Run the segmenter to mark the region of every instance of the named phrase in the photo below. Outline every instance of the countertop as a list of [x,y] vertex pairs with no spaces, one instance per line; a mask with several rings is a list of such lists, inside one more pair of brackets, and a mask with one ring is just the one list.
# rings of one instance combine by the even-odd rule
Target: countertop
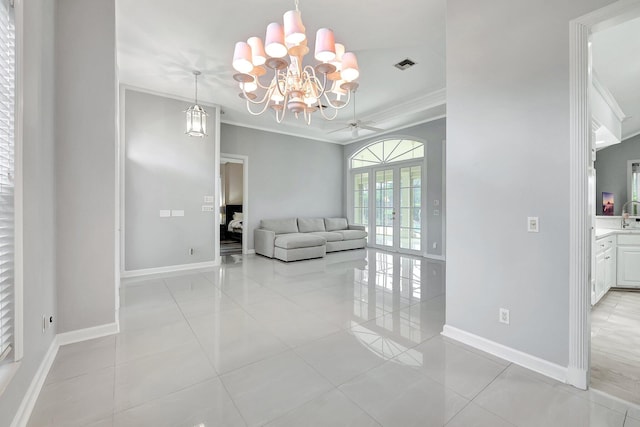
[[612,235],[627,234],[640,234],[640,228],[624,229],[612,229],[598,228],[595,233],[596,239],[607,237]]

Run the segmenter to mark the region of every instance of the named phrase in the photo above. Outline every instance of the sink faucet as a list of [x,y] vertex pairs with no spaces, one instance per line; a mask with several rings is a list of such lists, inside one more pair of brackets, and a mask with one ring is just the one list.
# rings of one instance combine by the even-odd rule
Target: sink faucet
[[625,203],[622,208],[622,228],[625,229],[630,225],[627,221],[629,217],[629,212],[625,212],[625,209],[630,205],[635,203],[636,204],[640,205],[640,201],[636,200],[632,200]]

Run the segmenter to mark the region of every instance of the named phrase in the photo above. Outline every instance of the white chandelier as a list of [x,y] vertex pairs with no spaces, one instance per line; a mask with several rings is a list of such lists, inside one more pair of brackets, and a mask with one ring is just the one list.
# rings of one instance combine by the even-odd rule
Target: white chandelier
[[[295,10],[286,11],[283,18],[284,26],[275,22],[268,25],[264,44],[260,37],[251,37],[245,42],[236,42],[233,61],[233,67],[238,73],[233,76],[241,88],[240,97],[246,100],[247,110],[253,115],[263,114],[269,107],[275,111],[277,123],[281,123],[288,109],[297,117],[302,114],[307,124],[311,124],[311,114],[319,110],[325,120],[334,120],[339,110],[343,108],[350,102],[351,95],[358,87],[359,70],[355,53],[346,52],[343,45],[335,42],[333,30],[322,28],[317,31],[314,57],[319,63],[314,67],[303,64],[303,58],[309,51],[308,43],[298,6],[298,0],[295,0]],[[273,77],[269,85],[263,85],[259,79],[267,73],[266,67],[273,70]]]
[[195,76],[195,100],[194,104],[186,110],[186,129],[185,133],[190,136],[203,137],[207,136],[206,131],[206,119],[208,114],[206,112],[202,107],[198,105],[197,94],[197,78],[201,73],[198,71],[193,71],[193,75]]

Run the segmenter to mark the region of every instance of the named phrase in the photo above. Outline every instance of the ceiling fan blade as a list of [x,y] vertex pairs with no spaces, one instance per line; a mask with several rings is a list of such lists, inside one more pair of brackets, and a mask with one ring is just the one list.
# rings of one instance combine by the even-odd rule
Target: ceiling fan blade
[[362,124],[359,127],[362,129],[371,131],[376,132],[381,132],[385,130],[383,129],[374,127]]
[[330,134],[343,131],[346,131],[350,129],[350,126],[345,126],[347,127],[343,127],[327,132],[327,134]]

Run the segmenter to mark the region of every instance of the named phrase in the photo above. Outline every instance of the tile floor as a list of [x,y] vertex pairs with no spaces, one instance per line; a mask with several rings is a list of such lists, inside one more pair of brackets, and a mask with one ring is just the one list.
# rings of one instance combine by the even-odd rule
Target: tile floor
[[592,312],[591,386],[595,388],[640,405],[640,292],[611,290],[594,308]]
[[640,427],[640,408],[592,391],[582,392],[440,336],[444,320],[444,263],[362,249],[329,255],[324,259],[286,264],[256,256],[234,256],[226,258],[223,267],[209,271],[127,281],[122,284],[121,334],[61,348],[33,412],[29,426],[323,426],[442,426],[455,427],[546,426],[593,426]]

